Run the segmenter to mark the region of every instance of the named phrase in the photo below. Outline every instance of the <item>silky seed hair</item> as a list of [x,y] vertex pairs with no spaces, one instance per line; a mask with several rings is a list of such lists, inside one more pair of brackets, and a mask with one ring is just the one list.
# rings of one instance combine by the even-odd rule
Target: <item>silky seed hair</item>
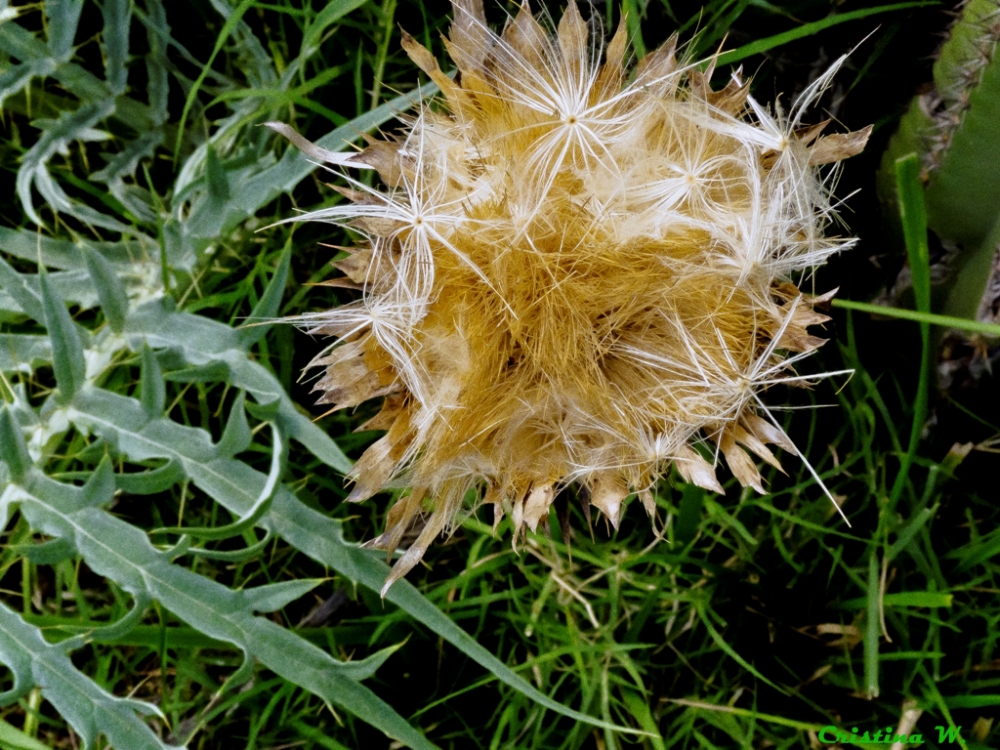
[[[429,51],[404,32],[402,48],[442,91],[440,101],[419,103],[401,134],[369,142],[359,154],[338,154],[313,146],[284,125],[270,125],[342,176],[347,202],[295,218],[348,227],[364,239],[335,265],[344,275],[327,283],[362,291],[359,301],[294,319],[308,332],[336,340],[309,365],[318,369],[319,402],[340,410],[383,397],[382,410],[361,428],[387,431],[354,464],[349,502],[360,502],[385,489],[404,489],[388,513],[385,532],[367,544],[393,555],[410,528],[424,524],[385,582],[386,589],[417,564],[433,540],[482,503],[493,505],[495,524],[509,514],[515,539],[547,523],[552,500],[571,485],[617,528],[626,498],[634,494],[654,518],[653,485],[673,465],[685,481],[722,493],[716,470],[723,461],[742,485],[766,492],[753,456],[781,469],[768,444],[799,454],[761,397],[771,385],[808,385],[834,373],[799,375],[794,366],[824,342],[808,329],[829,319],[816,309],[833,295],[811,296],[799,290],[817,267],[855,241],[823,234],[835,219],[831,191],[838,169],[817,169],[860,152],[871,130],[820,136],[827,122],[805,127],[801,118],[829,84],[843,57],[798,96],[787,113],[756,102],[738,73],[718,92],[709,84],[713,68],[678,60],[676,36],[628,70],[624,22],[605,48],[599,28],[589,28],[572,0],[550,34],[525,3],[498,35],[487,26],[481,0],[453,0],[454,20],[444,44],[459,73],[449,78]],[[375,190],[352,176],[353,169],[375,169],[385,186]]]

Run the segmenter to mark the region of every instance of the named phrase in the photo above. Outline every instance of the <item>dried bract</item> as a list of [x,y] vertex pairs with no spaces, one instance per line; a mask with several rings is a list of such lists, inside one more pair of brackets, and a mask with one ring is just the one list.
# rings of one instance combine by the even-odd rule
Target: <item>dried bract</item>
[[572,482],[586,488],[589,502],[617,526],[626,497],[637,492],[652,513],[651,485],[673,464],[687,481],[720,492],[715,465],[720,455],[740,482],[764,493],[762,478],[750,453],[778,467],[768,443],[796,452],[759,397],[775,383],[809,383],[792,367],[824,342],[808,331],[827,317],[794,283],[852,241],[823,236],[833,217],[829,187],[836,171],[820,174],[816,165],[839,161],[862,150],[869,131],[825,137],[799,123],[804,111],[825,89],[839,63],[800,95],[787,115],[756,103],[738,76],[719,92],[710,87],[711,72],[677,60],[675,38],[640,61],[631,75],[625,66],[626,34],[623,25],[605,48],[571,1],[551,36],[524,5],[499,36],[487,28],[480,0],[457,0],[447,47],[460,73],[452,80],[411,36],[403,35],[404,49],[441,89],[441,107],[422,104],[400,137],[374,142],[356,156],[328,156],[338,166],[377,169],[387,189],[378,192],[345,174],[350,202],[300,217],[352,227],[368,240],[337,266],[363,294],[361,301],[298,319],[307,330],[339,340],[312,364],[322,369],[320,402],[344,409],[384,395],[382,412],[365,426],[388,431],[354,465],[352,501],[362,501],[385,487],[412,487],[389,511],[386,531],[370,545],[393,552],[418,516],[427,521],[385,584],[402,577],[474,497],[511,516],[516,535],[545,523],[555,495]]

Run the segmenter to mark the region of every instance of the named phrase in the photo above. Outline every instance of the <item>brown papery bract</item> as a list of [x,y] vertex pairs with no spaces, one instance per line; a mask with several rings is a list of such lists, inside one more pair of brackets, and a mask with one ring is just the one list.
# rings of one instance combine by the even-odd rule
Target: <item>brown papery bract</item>
[[386,187],[378,192],[345,174],[347,203],[300,217],[352,227],[368,240],[337,266],[347,275],[340,284],[364,289],[361,301],[297,319],[308,331],[339,338],[318,358],[320,401],[342,409],[384,395],[384,409],[365,426],[388,431],[356,462],[350,501],[361,501],[388,487],[412,487],[389,511],[386,532],[369,544],[392,553],[418,517],[426,521],[418,537],[392,569],[386,588],[416,564],[432,541],[474,503],[491,503],[497,520],[509,513],[516,537],[547,523],[551,502],[571,482],[617,527],[626,497],[636,492],[653,515],[651,487],[672,464],[690,483],[721,492],[715,471],[720,455],[741,483],[764,493],[762,478],[750,453],[780,468],[767,443],[797,452],[760,398],[775,383],[808,384],[821,376],[798,376],[793,365],[823,342],[807,329],[828,319],[814,310],[820,299],[799,292],[803,277],[853,241],[823,236],[833,217],[830,190],[837,169],[821,174],[816,165],[838,161],[862,150],[869,131],[824,137],[799,123],[804,110],[823,92],[843,58],[796,99],[787,115],[756,103],[737,73],[721,91],[712,91],[708,70],[677,60],[675,38],[640,61],[631,75],[625,66],[626,36],[623,24],[606,47],[571,2],[551,36],[524,6],[499,36],[486,27],[481,0],[457,0],[447,48],[460,74],[451,80],[428,51],[404,34],[403,48],[443,91],[439,108],[423,102],[400,137],[375,142],[357,155],[326,155],[338,167],[377,169]]

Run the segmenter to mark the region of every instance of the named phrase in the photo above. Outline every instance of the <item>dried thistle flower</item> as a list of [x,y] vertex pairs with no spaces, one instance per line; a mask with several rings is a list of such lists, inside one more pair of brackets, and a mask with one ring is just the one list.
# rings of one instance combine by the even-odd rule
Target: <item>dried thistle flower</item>
[[384,395],[384,408],[363,428],[388,430],[353,466],[351,502],[363,501],[386,487],[412,487],[389,511],[385,532],[369,545],[392,553],[417,517],[427,517],[421,533],[392,569],[386,588],[412,568],[473,497],[512,517],[515,536],[547,522],[549,507],[559,490],[574,482],[589,491],[589,502],[617,526],[625,498],[634,492],[653,515],[652,485],[673,464],[686,481],[721,493],[715,470],[720,454],[740,483],[764,493],[761,475],[747,451],[780,468],[767,443],[798,453],[759,395],[777,383],[805,384],[821,376],[796,375],[793,366],[824,342],[807,329],[828,320],[815,306],[833,296],[809,297],[792,283],[853,242],[822,235],[834,216],[829,189],[837,170],[820,176],[817,165],[839,161],[862,150],[870,130],[820,137],[824,125],[800,128],[802,113],[825,89],[843,58],[799,96],[788,115],[757,104],[737,74],[722,91],[712,91],[707,73],[676,60],[676,37],[641,60],[629,79],[624,24],[604,51],[572,0],[551,37],[524,6],[498,36],[486,26],[481,0],[454,0],[455,19],[445,44],[460,73],[451,80],[428,51],[404,33],[403,48],[442,90],[442,112],[422,103],[402,136],[376,141],[357,155],[329,154],[277,126],[310,153],[339,166],[375,168],[388,188],[381,193],[344,174],[349,202],[298,218],[352,227],[368,240],[337,266],[346,276],[331,283],[363,290],[361,301],[298,319],[308,331],[339,339],[311,364],[322,369],[320,401],[341,409]]

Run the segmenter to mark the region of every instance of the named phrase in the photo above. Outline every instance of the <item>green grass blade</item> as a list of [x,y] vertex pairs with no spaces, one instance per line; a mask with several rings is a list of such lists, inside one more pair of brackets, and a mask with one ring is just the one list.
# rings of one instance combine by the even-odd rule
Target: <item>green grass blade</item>
[[741,656],[725,639],[712,624],[709,616],[703,605],[697,607],[698,614],[703,625],[715,644],[744,669],[755,677],[781,693],[785,692],[782,688],[767,678]]
[[644,697],[631,690],[623,691],[623,698],[627,709],[636,720],[640,727],[650,735],[649,742],[654,750],[666,750],[666,746],[659,732],[656,722]]
[[291,255],[291,245],[290,240],[278,261],[278,265],[262,296],[249,315],[247,321],[248,325],[238,330],[238,336],[243,347],[248,348],[262,338],[269,328],[268,324],[278,314],[281,301],[289,275]]
[[781,46],[802,38],[806,38],[826,29],[846,22],[862,19],[878,14],[926,6],[941,5],[937,0],[924,0],[917,2],[908,2],[877,6],[833,15],[818,21],[804,24],[794,29],[756,41],[720,55],[716,65],[728,65]]
[[[923,190],[920,180],[920,164],[916,153],[896,160],[896,176],[901,218],[918,313],[929,314],[931,305],[929,249],[927,235],[927,216]],[[921,347],[920,366],[908,447],[891,489],[889,499],[890,507],[894,507],[904,489],[920,440],[927,414],[931,349],[928,322],[920,322]]]
[[970,320],[962,318],[900,308],[888,307],[876,304],[840,299],[833,299],[832,305],[843,309],[856,310],[862,312],[949,328],[953,328],[974,333],[979,333],[992,337],[1000,337],[1000,325]]
[[301,47],[300,58],[305,59],[315,52],[323,35],[329,27],[345,16],[365,5],[368,0],[333,0],[324,5],[303,33],[303,38]]
[[244,0],[232,12],[226,20],[217,38],[212,52],[203,67],[201,72],[189,90],[185,102],[177,129],[177,134],[174,146],[173,158],[175,165],[178,160],[185,130],[185,126],[191,109],[206,78],[216,58],[246,12],[253,7],[255,0]]
[[918,668],[918,670],[924,678],[924,683],[929,699],[938,709],[944,717],[948,726],[952,731],[956,737],[957,743],[962,750],[968,750],[968,746],[963,735],[959,732],[960,728],[955,723],[945,699],[941,694],[937,686],[938,680],[933,679],[922,664]]
[[763,721],[804,731],[819,731],[823,725],[795,720],[775,715],[762,713],[757,711],[733,706],[719,705],[684,699],[668,699],[670,703],[696,709],[726,713],[745,718]]
[[628,34],[635,54],[638,59],[645,57],[647,53],[647,49],[642,37],[641,28],[641,20],[642,12],[638,0],[624,0],[622,6],[622,10],[626,17],[626,21],[628,29]]
[[8,723],[0,718],[0,746],[8,750],[51,750],[47,746]]
[[864,675],[864,688],[866,697],[871,700],[879,697],[879,641],[881,637],[882,606],[878,562],[876,555],[872,552],[868,559],[868,570],[865,605],[866,604],[863,641]]
[[[911,591],[887,594],[882,597],[882,605],[888,607],[922,607],[926,608],[949,607],[953,606],[953,594],[934,591]],[[868,597],[846,600],[836,605],[840,609],[854,610],[864,607],[871,601]]]
[[955,572],[966,571],[984,563],[1000,553],[1000,533],[995,532],[980,538],[971,544],[965,545],[947,555],[950,558],[957,558],[959,562]]
[[905,527],[897,530],[898,537],[885,553],[886,560],[890,562],[901,552],[905,550],[913,541],[922,528],[936,515],[940,505],[936,504],[929,508],[924,508],[909,521]]
[[989,708],[1000,706],[1000,695],[996,694],[991,694],[987,695],[973,695],[951,696],[943,696],[944,703],[950,708],[968,709],[981,708]]
[[[246,76],[251,87],[265,87],[275,82],[277,78],[274,61],[257,37],[250,25],[241,18],[236,24],[233,33],[234,45],[239,51],[242,70]],[[232,0],[207,0],[220,16],[227,21],[235,12]],[[264,4],[259,0],[253,4],[259,8]]]

